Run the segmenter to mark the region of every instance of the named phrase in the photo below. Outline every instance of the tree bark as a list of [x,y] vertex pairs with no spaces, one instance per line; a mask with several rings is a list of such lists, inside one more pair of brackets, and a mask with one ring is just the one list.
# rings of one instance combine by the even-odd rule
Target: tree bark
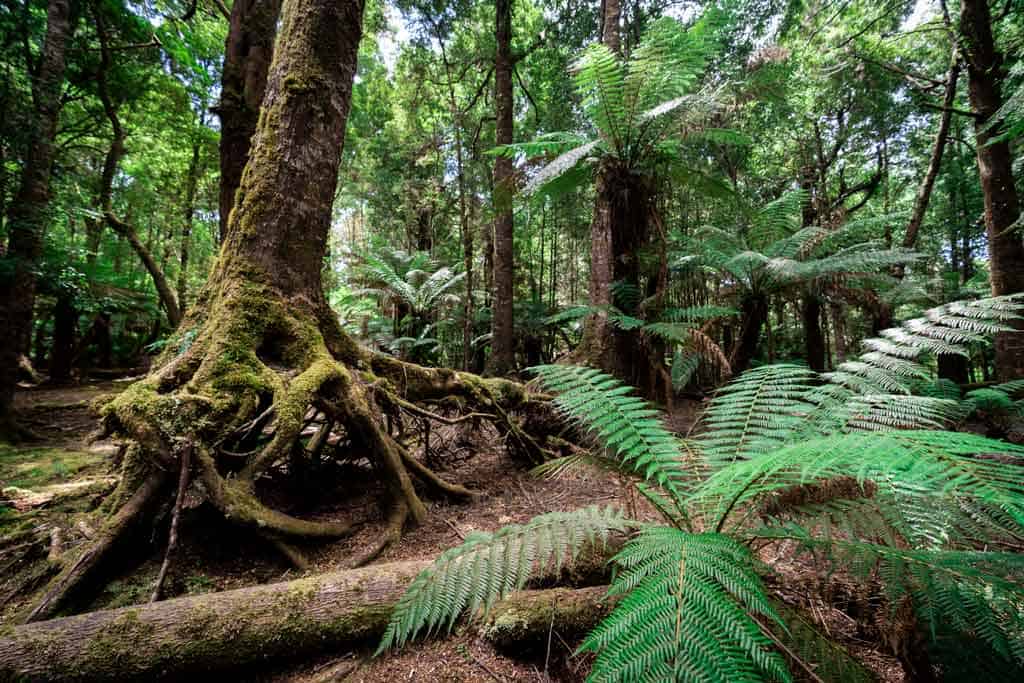
[[738,374],[749,368],[751,361],[757,356],[761,331],[769,315],[768,299],[763,295],[754,294],[744,298],[741,302],[740,333],[728,361],[734,374]]
[[601,42],[607,46],[614,53],[621,54],[621,31],[620,27],[621,15],[621,0],[603,0],[603,7],[602,30]]
[[184,221],[181,233],[178,280],[177,285],[177,302],[182,313],[187,308],[188,270],[190,255],[191,234],[194,226],[195,198],[200,170],[200,148],[199,141],[194,141],[192,147],[192,152],[186,182]]
[[[493,304],[491,355],[488,361],[488,373],[496,375],[505,375],[513,369],[515,364],[515,344],[513,306],[514,286],[514,226],[512,206],[513,178],[513,160],[503,155],[497,155],[494,162],[494,177],[493,199],[495,208],[493,281],[495,292]],[[511,0],[496,0],[496,32],[495,85],[496,146],[513,143],[513,97],[511,39]]]
[[[180,679],[188,675],[200,675],[350,647],[372,644],[384,631],[393,606],[415,576],[431,563],[416,560],[376,565],[290,581],[205,595],[185,597],[114,610],[101,611],[18,627],[0,638],[0,680],[75,681]],[[525,591],[497,603],[484,629],[485,637],[501,646],[517,639],[535,643],[553,627],[560,633],[586,631],[607,612],[606,587]],[[598,573],[607,568],[605,555],[596,556]]]
[[282,0],[236,0],[232,5],[225,47],[225,57],[222,74],[221,99],[216,111],[221,121],[220,156],[219,219],[221,242],[225,239],[230,213],[249,155],[251,139],[256,130],[260,106],[264,96],[269,68],[271,63]]
[[[969,99],[975,118],[976,155],[984,200],[984,214],[988,244],[991,283],[993,296],[1024,292],[1024,243],[1019,232],[1011,229],[1019,216],[1019,202],[1013,174],[1011,150],[1008,141],[993,141],[999,133],[998,129],[986,126],[1003,102],[1001,87],[1005,77],[1004,58],[996,47],[992,32],[992,21],[987,0],[962,0],[959,27],[967,69]],[[1009,332],[997,334],[995,341],[996,368],[1000,378],[1006,380],[1024,377],[1024,334]]]
[[51,351],[49,372],[51,382],[58,384],[67,383],[71,378],[71,373],[73,364],[77,326],[79,314],[75,307],[71,292],[66,291],[61,287],[58,291],[54,308],[54,331]]
[[801,302],[801,310],[805,339],[805,354],[808,365],[811,369],[822,373],[825,369],[825,339],[822,328],[821,309],[821,300],[814,293],[806,293]]
[[19,189],[7,215],[8,248],[0,268],[0,329],[5,330],[0,337],[0,422],[10,421],[18,373],[18,358],[22,351],[21,343],[30,335],[36,290],[35,268],[42,253],[43,239],[49,217],[51,171],[56,151],[55,139],[61,107],[61,93],[65,75],[67,45],[74,30],[69,0],[49,0],[46,32],[36,72],[32,81],[32,94],[35,107],[34,126],[30,136]]

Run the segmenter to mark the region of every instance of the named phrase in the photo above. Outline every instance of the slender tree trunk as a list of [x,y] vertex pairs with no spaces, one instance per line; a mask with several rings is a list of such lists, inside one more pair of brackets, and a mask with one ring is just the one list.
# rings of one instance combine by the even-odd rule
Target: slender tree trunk
[[177,288],[177,302],[181,311],[184,312],[187,304],[188,272],[191,236],[194,224],[195,198],[199,174],[200,146],[197,140],[192,147],[192,153],[186,181],[185,209],[180,244],[180,255]]
[[601,42],[607,46],[612,52],[621,53],[621,31],[620,27],[621,19],[621,0],[603,0],[603,7],[602,30]]
[[[1009,229],[1019,217],[1019,201],[1014,181],[1011,151],[1008,142],[992,140],[999,134],[998,127],[986,128],[987,124],[1003,102],[1001,87],[1005,74],[1003,55],[997,49],[993,38],[990,12],[987,0],[962,0],[959,27],[967,66],[969,100],[975,115],[976,156],[984,199],[984,216],[988,241],[990,272],[993,296],[1024,292],[1024,245],[1019,232]],[[1024,377],[1024,333],[1001,333],[996,336],[995,345],[997,375],[1004,380]]]
[[221,84],[221,99],[216,111],[221,120],[219,214],[220,238],[224,242],[230,213],[249,155],[251,139],[256,129],[260,106],[265,92],[268,70],[271,62],[282,0],[235,0],[231,9]]
[[[902,244],[903,248],[910,249],[915,247],[919,231],[924,219],[937,176],[940,170],[945,147],[948,139],[960,68],[957,50],[954,48],[946,81],[942,112],[939,121],[939,127],[933,145],[928,167],[924,179],[917,192],[911,217],[908,223]],[[899,270],[902,274],[902,265]]]
[[113,136],[104,163],[101,180],[100,201],[105,220],[111,228],[127,240],[142,262],[151,277],[172,329],[180,323],[181,315],[179,305],[163,269],[158,265],[151,252],[142,242],[132,224],[117,217],[113,211],[113,180],[120,162],[125,153],[125,143],[126,135],[110,92],[107,75],[112,65],[109,41],[102,12],[98,11],[96,15],[96,25],[101,51],[100,64],[96,79],[98,94],[111,127]]
[[[494,181],[493,198],[496,214],[494,224],[494,290],[491,353],[488,363],[488,372],[495,375],[508,374],[515,366],[515,347],[513,305],[514,275],[514,226],[512,206],[513,178],[513,160],[503,155],[495,156],[493,177]],[[495,112],[496,116],[496,145],[506,145],[513,143],[513,63],[511,49],[512,0],[496,0]]]
[[810,368],[818,372],[824,372],[826,360],[825,340],[822,328],[821,309],[821,300],[816,294],[808,293],[802,298],[801,309],[805,339],[805,352],[806,360]]
[[840,304],[832,304],[831,309],[835,342],[834,346],[836,363],[839,364],[845,361],[848,351],[846,337],[846,312],[844,307]]
[[50,359],[50,380],[56,384],[66,384],[71,378],[71,372],[73,364],[77,326],[79,314],[75,307],[71,292],[65,291],[62,287],[57,295],[54,310],[54,331]]
[[[744,298],[741,303],[740,328],[740,334],[734,345],[729,360],[730,366],[734,374],[740,373],[749,368],[751,362],[757,355],[761,331],[769,315],[768,299],[763,295],[754,294]],[[724,343],[729,345],[731,340],[725,339]]]
[[46,33],[32,87],[35,114],[19,188],[7,217],[8,249],[0,266],[0,361],[0,423],[10,419],[18,372],[18,358],[22,350],[21,344],[31,333],[36,290],[35,267],[42,253],[43,239],[49,217],[50,179],[55,153],[55,139],[61,107],[61,95],[66,64],[66,48],[73,31],[73,25],[69,0],[51,0],[48,4]]

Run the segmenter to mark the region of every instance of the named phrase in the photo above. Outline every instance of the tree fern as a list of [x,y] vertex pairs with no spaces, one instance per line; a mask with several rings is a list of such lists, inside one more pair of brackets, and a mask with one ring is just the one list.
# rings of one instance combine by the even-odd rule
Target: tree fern
[[[964,407],[943,383],[932,382],[926,361],[936,352],[963,352],[965,343],[1000,330],[1017,317],[1021,306],[1010,298],[942,306],[870,343],[862,357],[823,376],[799,365],[764,366],[739,376],[717,394],[703,418],[704,432],[694,439],[678,439],[662,426],[656,412],[619,381],[590,368],[545,365],[535,369],[559,410],[591,431],[600,448],[545,465],[545,473],[589,462],[637,476],[637,488],[665,518],[664,526],[646,526],[617,554],[611,595],[622,596],[613,612],[585,639],[580,650],[597,653],[590,679],[597,681],[692,680],[789,680],[786,661],[775,645],[792,639],[760,579],[769,568],[756,563],[747,544],[793,540],[829,566],[882,585],[881,599],[891,610],[910,604],[934,639],[952,630],[991,649],[993,658],[1024,667],[1024,561],[1019,553],[999,552],[1024,543],[1024,448],[970,434],[905,428],[940,424]],[[632,525],[616,512],[592,508],[575,513],[552,513],[493,534],[474,534],[461,547],[448,551],[414,581],[395,610],[381,649],[451,626],[460,614],[484,609],[546,567],[557,566],[581,547]],[[863,678],[817,635],[811,648],[790,648],[802,656],[818,651],[857,681]],[[1000,387],[1009,400],[1024,388],[1019,381]]]
[[611,533],[625,531],[630,524],[613,508],[592,507],[572,512],[556,512],[538,516],[526,524],[507,526],[494,533],[477,532],[469,535],[463,544],[441,554],[431,567],[420,573],[407,589],[393,611],[377,653],[394,646],[400,647],[423,632],[432,633],[442,629],[450,631],[458,617],[465,612],[474,613],[479,609],[486,611],[498,600],[523,587],[530,578],[551,570],[558,571],[573,560],[584,547],[606,542]]

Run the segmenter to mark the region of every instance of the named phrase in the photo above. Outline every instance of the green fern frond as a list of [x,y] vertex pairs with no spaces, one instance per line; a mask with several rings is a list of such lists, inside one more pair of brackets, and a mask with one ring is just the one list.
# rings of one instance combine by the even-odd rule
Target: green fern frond
[[442,553],[431,566],[416,577],[395,606],[376,654],[392,647],[400,647],[424,632],[429,634],[442,629],[450,631],[458,617],[466,612],[472,614],[481,608],[486,612],[498,600],[524,587],[530,578],[553,568],[555,572],[573,561],[584,547],[605,543],[611,533],[625,531],[631,524],[615,509],[594,507],[572,512],[554,512],[538,516],[526,524],[507,526],[494,533],[477,532],[469,535],[463,544]]
[[664,427],[658,418],[659,413],[644,400],[631,394],[633,389],[618,380],[595,369],[573,366],[548,365],[531,368],[538,376],[546,389],[556,394],[555,404],[561,411],[593,432],[602,446],[621,461],[623,468],[665,489],[677,504],[682,501],[687,478],[679,440]]
[[576,167],[602,144],[601,140],[592,140],[563,153],[558,156],[528,180],[523,189],[524,194],[530,195],[539,191]]
[[790,439],[804,427],[806,418],[816,406],[806,399],[810,389],[816,381],[817,374],[802,365],[776,364],[750,370],[723,387],[709,405],[702,418],[705,431],[695,439],[710,462],[725,462],[769,451]]
[[701,306],[696,306],[677,308],[669,308],[665,309],[661,316],[663,320],[671,322],[703,322],[720,318],[734,317],[739,313],[735,308],[712,305],[703,305]]
[[751,615],[762,615],[784,628],[768,598],[747,549],[732,539],[720,534],[693,534],[666,527],[648,527],[636,538],[630,541],[614,559],[619,569],[609,595],[625,595],[610,615],[588,635],[579,650],[598,654],[588,681],[630,681],[682,680],[760,681],[767,677],[777,680],[791,680],[784,661]]
[[[1000,509],[1018,534],[1024,527],[1024,448],[969,434],[933,431],[890,431],[877,433],[852,433],[797,440],[751,460],[736,461],[722,467],[697,486],[688,501],[691,507],[707,511],[707,519],[716,519],[720,528],[735,510],[755,510],[760,499],[787,489],[849,476],[859,482],[874,482],[879,488],[879,495],[901,495],[905,500],[916,499],[923,505],[947,504],[951,501],[970,500],[989,509]],[[1000,459],[984,458],[987,453],[999,454]]]

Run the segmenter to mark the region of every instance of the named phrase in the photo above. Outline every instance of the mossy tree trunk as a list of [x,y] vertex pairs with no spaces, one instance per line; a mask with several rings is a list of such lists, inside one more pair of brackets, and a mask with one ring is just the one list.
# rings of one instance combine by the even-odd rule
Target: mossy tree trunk
[[[264,505],[255,494],[256,479],[306,445],[299,438],[311,412],[322,415],[321,439],[334,432],[371,460],[385,482],[388,526],[377,547],[359,561],[368,561],[397,539],[407,521],[420,522],[428,513],[411,481],[414,476],[432,493],[467,498],[472,492],[446,482],[420,463],[384,427],[383,414],[409,410],[432,416],[414,403],[456,396],[469,410],[489,412],[508,443],[535,461],[544,456],[539,445],[511,420],[507,411],[526,403],[528,396],[519,384],[441,369],[428,369],[373,352],[355,343],[340,327],[324,296],[321,278],[360,37],[363,0],[286,0],[261,115],[222,248],[210,278],[148,376],[115,398],[103,411],[106,428],[134,440],[137,457],[127,458],[121,498],[130,499],[141,514],[149,502],[171,492],[146,484],[179,468],[183,451],[191,450],[194,471],[210,502],[231,519],[279,542],[282,537],[336,537],[348,532],[347,524],[301,520]],[[82,582],[76,577],[86,577],[104,553],[93,553],[87,567],[72,561],[31,612],[31,619],[45,618],[57,612]],[[98,542],[109,548],[126,525],[119,525]]]
[[[386,563],[282,582],[86,614],[17,627],[0,635],[0,681],[183,680],[190,675],[206,680],[212,673],[264,665],[268,662],[371,645],[383,634],[394,606],[410,582],[432,563],[422,560]],[[481,634],[498,647],[510,648],[514,644],[543,647],[551,631],[570,638],[587,631],[608,613],[607,586],[521,591],[495,604]],[[538,576],[533,585],[546,585],[555,581],[587,586],[607,580],[609,552],[586,553],[566,571]],[[245,678],[237,672],[232,680]]]
[[259,111],[264,95],[280,14],[281,0],[235,0],[231,8],[222,77],[220,102],[216,109],[221,123],[220,158],[219,219],[221,241],[226,235],[229,217],[249,154],[251,139],[256,129]]

